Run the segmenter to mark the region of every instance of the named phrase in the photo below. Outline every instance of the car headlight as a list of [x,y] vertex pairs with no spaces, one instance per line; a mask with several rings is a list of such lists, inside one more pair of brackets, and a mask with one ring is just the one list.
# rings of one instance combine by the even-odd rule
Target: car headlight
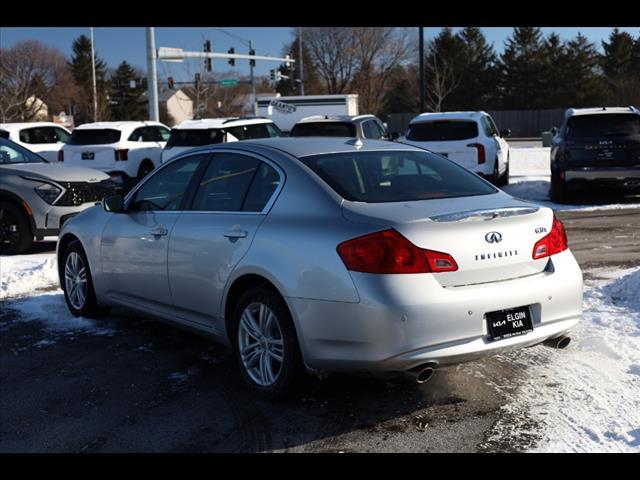
[[62,190],[53,184],[43,183],[43,184],[35,188],[36,193],[47,203],[51,205],[61,194]]

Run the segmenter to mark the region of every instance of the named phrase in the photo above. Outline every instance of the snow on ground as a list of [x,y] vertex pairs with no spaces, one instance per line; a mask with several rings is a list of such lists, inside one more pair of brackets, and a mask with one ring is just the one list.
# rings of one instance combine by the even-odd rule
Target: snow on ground
[[608,272],[605,279],[590,281],[584,291],[584,310],[581,323],[571,332],[572,342],[564,351],[540,346],[503,355],[504,361],[526,366],[526,373],[515,391],[509,394],[511,400],[503,407],[504,415],[494,429],[496,439],[529,436],[537,439],[532,450],[538,452],[640,452],[640,268]]
[[0,300],[30,294],[35,291],[52,288],[58,284],[58,279],[55,254],[51,253],[46,253],[42,254],[21,255],[9,256],[0,256]]
[[546,147],[510,147],[510,184],[500,188],[512,196],[557,210],[581,210],[585,211],[596,210],[606,210],[626,208],[640,208],[640,198],[636,201],[609,203],[611,200],[600,198],[586,202],[582,199],[574,204],[561,204],[550,201],[548,193],[550,178],[549,164],[550,160],[550,149]]

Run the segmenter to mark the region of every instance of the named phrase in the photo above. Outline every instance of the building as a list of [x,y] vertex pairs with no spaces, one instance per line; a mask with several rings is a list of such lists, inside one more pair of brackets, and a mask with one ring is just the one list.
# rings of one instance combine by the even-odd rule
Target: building
[[166,108],[171,120],[168,124],[172,126],[185,120],[193,119],[194,101],[181,89],[175,90],[165,90],[159,93],[158,99],[160,109]]

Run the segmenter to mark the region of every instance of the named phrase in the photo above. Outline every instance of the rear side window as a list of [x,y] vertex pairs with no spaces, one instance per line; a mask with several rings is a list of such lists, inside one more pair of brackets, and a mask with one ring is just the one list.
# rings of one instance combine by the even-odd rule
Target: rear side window
[[251,184],[242,207],[242,211],[257,212],[261,212],[265,207],[280,183],[280,177],[276,170],[265,163],[261,163]]
[[449,141],[471,139],[478,136],[478,127],[476,121],[437,120],[417,123],[410,125],[406,139],[416,141]]
[[119,142],[121,137],[121,132],[114,129],[75,129],[71,135],[68,144],[71,145],[92,145],[111,144]]
[[566,136],[575,138],[594,137],[602,137],[629,136],[640,135],[640,115],[630,114],[597,114],[593,115],[575,116],[570,118],[567,124]]
[[262,123],[264,124],[255,124],[232,127],[224,129],[240,140],[251,139],[269,138],[276,136],[283,136],[276,126],[272,124]]
[[300,159],[341,196],[347,200],[371,203],[416,201],[420,200],[480,195],[495,193],[496,189],[473,173],[440,156],[427,152],[403,151],[380,151],[378,152],[362,152],[327,154],[304,157]]
[[260,165],[260,160],[244,155],[229,153],[217,153],[213,157],[204,175],[201,180],[191,210],[202,211],[242,211],[242,207],[250,185]]
[[69,136],[64,130],[53,127],[36,127],[21,130],[19,136],[21,142],[31,144],[47,144],[61,142],[65,142],[68,140]]
[[356,137],[356,128],[353,124],[345,122],[306,122],[297,124],[292,128],[291,135],[293,137],[306,137],[310,136],[331,137]]
[[194,147],[222,143],[224,139],[224,134],[222,130],[218,129],[172,129],[166,148],[177,147]]

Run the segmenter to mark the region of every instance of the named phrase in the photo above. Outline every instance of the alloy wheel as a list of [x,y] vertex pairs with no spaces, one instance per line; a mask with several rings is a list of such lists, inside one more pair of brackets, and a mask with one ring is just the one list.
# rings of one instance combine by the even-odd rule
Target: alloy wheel
[[64,270],[66,292],[70,303],[75,309],[80,310],[84,306],[87,294],[87,275],[83,259],[77,252],[73,251],[67,257],[65,264],[65,272]]

